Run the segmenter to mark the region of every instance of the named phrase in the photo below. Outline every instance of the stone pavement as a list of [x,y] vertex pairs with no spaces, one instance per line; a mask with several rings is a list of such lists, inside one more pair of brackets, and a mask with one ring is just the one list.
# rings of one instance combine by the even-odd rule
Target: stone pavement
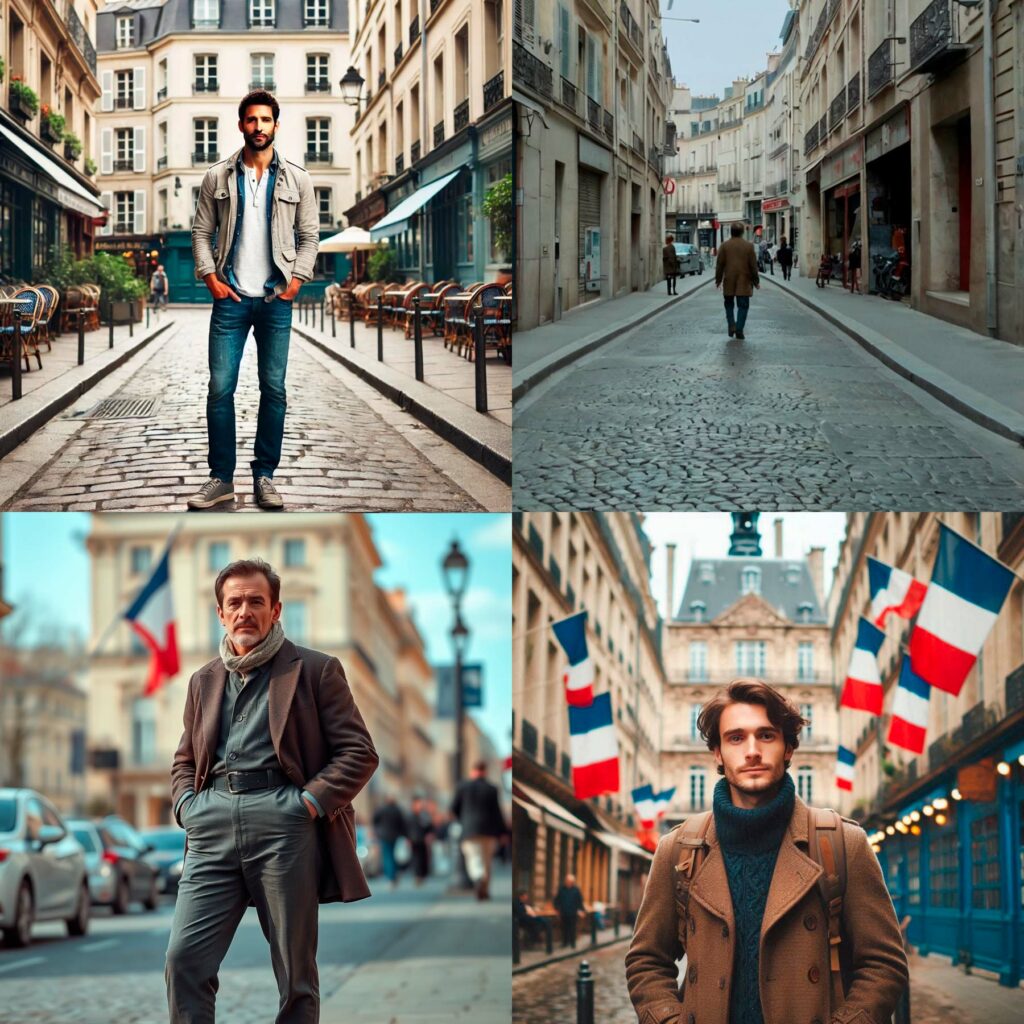
[[896,302],[867,294],[853,294],[834,283],[818,289],[813,280],[796,274],[787,283],[778,275],[768,279],[829,319],[885,364],[972,420],[1006,437],[1024,444],[1024,346],[988,337],[912,309],[908,301]]
[[[176,324],[139,357],[123,367],[86,396],[62,418],[37,430],[31,439],[3,460],[0,508],[44,510],[183,509],[186,498],[207,478],[205,408],[207,381],[207,310],[174,310]],[[508,509],[508,489],[493,476],[384,399],[333,361],[293,335],[287,379],[289,399],[281,464],[275,478],[289,510],[449,510]],[[250,341],[243,362],[235,401],[238,426],[237,508],[254,509],[248,470],[258,402],[255,350]],[[153,399],[152,415],[120,420],[88,419],[88,410],[106,394],[119,398]],[[218,506],[217,511],[231,511],[231,504]]]
[[522,509],[740,509],[752,507],[786,510],[850,508],[897,510],[952,507],[993,510],[1018,507],[1024,490],[1024,453],[1020,446],[964,418],[880,363],[852,340],[780,288],[765,285],[754,298],[744,342],[727,338],[721,293],[706,287],[553,375],[516,404],[514,502]]
[[569,949],[559,944],[556,932],[551,955],[547,954],[543,937],[533,942],[529,947],[521,946],[520,963],[512,968],[514,974],[536,969],[549,963],[572,957],[586,956],[591,951],[611,944],[629,936],[632,927],[629,923],[621,925],[617,933],[613,927],[602,929],[596,933],[596,942],[592,940],[590,933],[581,923],[576,949]]

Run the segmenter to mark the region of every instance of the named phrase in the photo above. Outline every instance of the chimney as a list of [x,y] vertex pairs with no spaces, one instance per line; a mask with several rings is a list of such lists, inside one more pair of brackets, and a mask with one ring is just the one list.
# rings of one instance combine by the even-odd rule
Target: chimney
[[807,557],[808,566],[813,586],[820,605],[824,608],[825,601],[824,594],[824,547],[811,547]]
[[667,610],[665,618],[666,623],[674,619],[674,586],[675,556],[676,546],[673,542],[666,545],[667,563],[667,589],[666,593],[667,599]]
[[774,533],[775,555],[776,559],[783,559],[783,521],[781,517],[777,517],[774,521]]

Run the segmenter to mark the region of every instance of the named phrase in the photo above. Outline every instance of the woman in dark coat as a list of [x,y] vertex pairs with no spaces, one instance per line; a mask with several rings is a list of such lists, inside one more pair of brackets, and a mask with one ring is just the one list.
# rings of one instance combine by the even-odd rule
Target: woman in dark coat
[[411,846],[413,872],[416,886],[421,885],[430,873],[430,844],[434,829],[431,815],[423,800],[418,797],[413,799],[408,829]]
[[783,272],[783,276],[785,280],[790,280],[793,263],[793,251],[786,238],[782,237],[781,241],[776,253],[776,258]]
[[676,295],[676,280],[679,273],[679,262],[674,246],[674,240],[672,235],[667,235],[663,249],[663,272],[665,276],[669,295]]

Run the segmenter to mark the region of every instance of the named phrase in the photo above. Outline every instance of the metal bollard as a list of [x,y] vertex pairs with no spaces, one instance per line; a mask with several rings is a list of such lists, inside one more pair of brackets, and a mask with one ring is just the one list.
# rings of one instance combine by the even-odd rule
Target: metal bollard
[[77,351],[78,361],[78,365],[83,365],[84,361],[84,352],[85,348],[84,339],[84,316],[79,314],[78,321],[78,347]]
[[150,308],[148,305],[146,308],[146,329],[148,330],[150,326]]
[[13,313],[12,360],[12,400],[22,399],[22,370],[21,366],[22,354],[22,337],[21,333],[22,317],[22,311],[20,307],[15,305]]
[[520,938],[519,934],[520,930],[518,922],[514,921],[512,931],[512,960],[513,966],[518,965],[521,959]]
[[320,331],[323,332],[324,330],[325,304],[325,299],[323,295],[321,295],[320,304]]
[[383,326],[382,322],[383,308],[383,300],[382,295],[378,297],[377,308],[377,357],[378,361],[383,362]]
[[134,337],[134,317],[130,312],[129,317],[129,337],[132,338]]
[[336,324],[335,311],[333,302],[332,301],[330,312],[331,310],[332,332],[332,339],[336,338]]
[[594,979],[586,959],[580,965],[577,974],[576,984],[577,990],[577,1024],[594,1024]]
[[[109,342],[108,346],[111,350],[114,346],[114,324],[113,319],[111,314],[111,318],[109,322]],[[84,314],[79,314],[80,318]]]
[[484,337],[483,326],[484,313],[482,309],[476,312],[474,324],[475,358],[475,399],[476,411],[484,413],[488,412]]
[[619,937],[620,927],[620,919],[618,907],[612,908],[614,929],[614,934],[617,939]]
[[414,305],[413,313],[414,317],[414,344],[415,378],[418,381],[423,381],[424,377],[422,331],[420,317],[420,311],[421,301],[418,294],[413,299]]
[[354,307],[350,309],[349,324],[350,322],[350,347],[354,349],[356,347],[355,334],[355,319],[356,313]]
[[595,913],[590,913],[591,946],[596,946],[598,937],[597,916]]

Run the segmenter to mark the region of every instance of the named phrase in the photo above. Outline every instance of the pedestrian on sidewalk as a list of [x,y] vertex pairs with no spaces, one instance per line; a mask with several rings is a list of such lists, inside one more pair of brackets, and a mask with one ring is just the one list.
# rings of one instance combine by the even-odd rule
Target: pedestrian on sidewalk
[[434,831],[432,817],[423,799],[417,795],[412,802],[409,820],[409,838],[411,846],[411,860],[415,885],[419,887],[430,874],[431,854],[430,849]]
[[[751,297],[755,288],[759,289],[759,278],[755,246],[743,237],[744,229],[742,222],[731,225],[730,238],[719,247],[716,263],[716,287],[723,290],[729,337],[745,340],[744,328],[748,314]],[[734,314],[734,308],[738,308],[738,312]]]
[[667,285],[668,295],[677,295],[676,286],[677,279],[679,272],[679,260],[675,249],[673,236],[670,234],[666,236],[663,248],[663,271]]
[[[830,811],[808,807],[796,794],[789,768],[805,719],[786,697],[757,679],[737,679],[711,698],[698,717],[698,727],[724,776],[714,790],[713,810],[696,814],[662,838],[656,851],[626,960],[627,985],[637,1015],[642,1022],[698,1021],[702,1024],[791,1024],[795,1021],[888,1021],[908,984],[908,967],[899,925],[878,861],[861,826]],[[689,963],[681,993],[677,987],[677,962],[685,954]]]
[[489,886],[493,856],[498,840],[507,830],[496,787],[486,779],[487,763],[481,760],[474,765],[470,779],[460,783],[455,794],[451,810],[461,829],[460,847],[465,861],[467,874],[474,885],[478,900],[489,900]]
[[766,264],[771,275],[774,276],[774,267],[776,255],[776,247],[774,241],[770,241],[766,244],[765,253]]
[[280,105],[270,92],[255,89],[240,101],[238,128],[244,139],[243,147],[226,160],[213,165],[203,177],[192,230],[192,246],[197,278],[204,281],[214,300],[209,333],[209,387],[207,403],[210,478],[188,502],[190,509],[204,509],[234,499],[233,477],[236,461],[234,397],[244,347],[249,331],[253,331],[257,352],[260,394],[252,467],[254,499],[261,509],[275,511],[283,509],[283,500],[271,481],[280,460],[286,409],[285,381],[293,304],[303,282],[312,279],[319,246],[319,214],[311,178],[305,168],[286,159],[274,148]]
[[150,305],[156,309],[162,307],[166,308],[168,300],[168,282],[164,266],[160,264],[151,276],[150,283]]
[[352,802],[376,770],[378,758],[338,659],[295,645],[285,637],[281,623],[280,579],[268,563],[256,558],[233,562],[219,572],[214,586],[217,614],[225,630],[218,657],[191,675],[185,698],[184,729],[171,768],[171,798],[175,819],[186,831],[186,852],[166,957],[165,973],[171,1024],[214,1024],[219,968],[248,905],[254,903],[268,944],[280,995],[276,1024],[315,1024],[320,1014],[317,964],[318,903],[357,900],[370,896],[355,846]]
[[576,876],[570,873],[566,875],[552,902],[559,915],[561,927],[562,938],[564,947],[576,948],[578,918],[584,913],[585,907],[583,896],[576,883]]
[[408,838],[408,830],[405,816],[394,795],[390,793],[382,805],[375,810],[371,821],[381,850],[381,868],[392,889],[396,889],[398,885],[398,860],[395,849],[400,838]]
[[793,250],[789,245],[785,236],[783,236],[776,254],[785,281],[790,280],[793,266]]
[[860,282],[861,266],[861,243],[858,241],[854,241],[851,246],[848,257],[848,267],[849,285],[852,295],[854,292],[861,294]]

